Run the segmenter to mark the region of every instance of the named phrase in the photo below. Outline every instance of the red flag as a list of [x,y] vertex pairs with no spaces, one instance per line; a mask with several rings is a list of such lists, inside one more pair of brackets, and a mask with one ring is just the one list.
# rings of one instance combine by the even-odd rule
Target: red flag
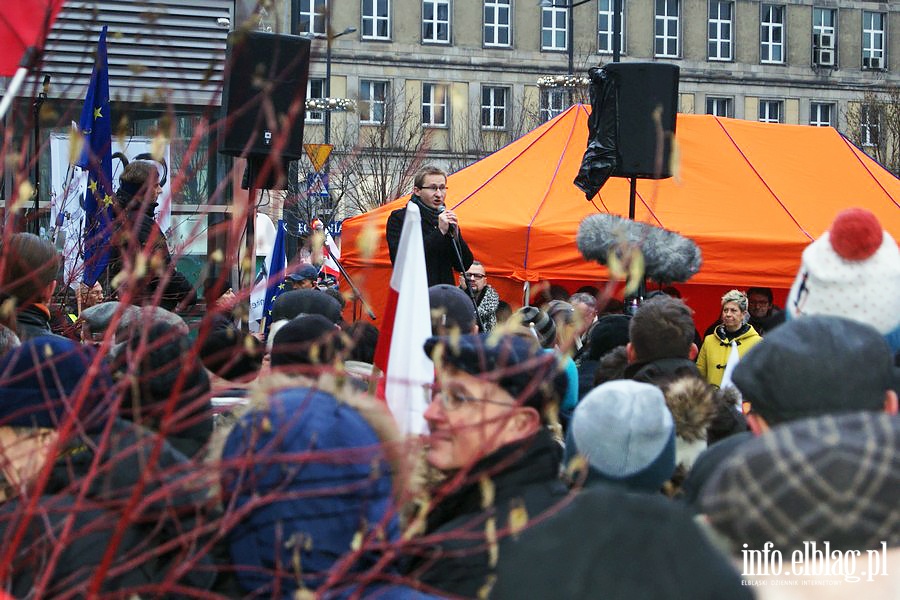
[[385,374],[383,395],[401,430],[408,434],[422,434],[427,430],[424,416],[429,400],[430,388],[434,380],[433,364],[423,351],[423,344],[431,334],[430,308],[421,224],[421,216],[418,206],[410,202],[407,209],[391,280],[387,304],[375,356],[375,365]]
[[4,50],[0,54],[0,76],[12,76],[20,65],[22,58],[28,48],[42,49],[47,36],[64,0],[7,0],[0,7],[0,44]]

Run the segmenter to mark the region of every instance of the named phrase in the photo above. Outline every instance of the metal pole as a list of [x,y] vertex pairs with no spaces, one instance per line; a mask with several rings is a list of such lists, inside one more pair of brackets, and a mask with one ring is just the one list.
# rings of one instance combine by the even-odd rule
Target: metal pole
[[[569,76],[574,76],[574,4],[567,6],[568,33],[567,31],[568,73]],[[570,106],[574,104],[574,87],[569,87],[569,104]]]
[[40,151],[41,137],[40,114],[42,106],[47,96],[50,80],[50,74],[44,76],[41,90],[35,98],[33,104],[33,168],[34,184],[33,207],[33,232],[36,236],[40,234],[40,221],[39,216],[40,204]]
[[621,49],[622,9],[622,0],[614,0],[613,31],[613,62],[615,63],[620,62]]

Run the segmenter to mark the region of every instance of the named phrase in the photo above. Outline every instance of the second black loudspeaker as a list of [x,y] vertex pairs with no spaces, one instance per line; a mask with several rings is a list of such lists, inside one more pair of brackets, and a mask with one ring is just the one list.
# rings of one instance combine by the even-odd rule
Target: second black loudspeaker
[[[602,67],[615,81],[617,88],[617,117],[618,125],[617,148],[620,160],[612,176],[656,179],[672,177],[670,161],[672,140],[675,132],[678,97],[679,68],[674,65],[659,63],[611,63]],[[657,108],[661,109],[659,125],[654,119],[653,113]],[[662,131],[660,139],[660,124]]]
[[[274,145],[285,136],[281,159],[296,160],[303,156],[303,132],[311,40],[297,36],[256,32],[233,32],[228,35],[226,79],[223,90],[223,110],[224,124],[220,131],[219,151],[224,154],[257,159],[268,157]],[[296,105],[297,111],[292,119],[289,115],[292,105]]]

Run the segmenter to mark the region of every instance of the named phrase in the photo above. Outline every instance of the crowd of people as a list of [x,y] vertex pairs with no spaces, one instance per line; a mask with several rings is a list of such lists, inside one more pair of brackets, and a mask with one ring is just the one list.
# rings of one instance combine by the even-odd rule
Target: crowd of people
[[[689,306],[671,291],[649,295],[631,315],[622,304],[589,287],[514,310],[490,284],[488,257],[475,257],[463,238],[465,225],[445,206],[446,173],[427,167],[415,179],[412,201],[420,208],[433,334],[420,350],[435,366],[424,437],[402,435],[384,401],[373,394],[383,376],[373,365],[379,331],[368,322],[345,322],[342,297],[305,262],[288,271],[262,336],[238,328],[237,297],[223,279],[208,282],[206,317],[189,327],[176,310],[189,296],[158,231],[144,220],[157,192],[150,170],[127,186],[120,210],[139,235],[123,235],[112,263],[117,291],[86,289],[74,322],[52,319],[60,258],[51,244],[25,232],[3,236],[0,254],[0,597],[51,597],[594,598],[896,597],[900,567],[900,419],[897,415],[900,384],[900,253],[893,238],[866,211],[850,210],[804,252],[800,272],[782,311],[767,288],[729,291],[722,297],[720,319],[701,337]],[[394,261],[406,208],[389,217],[385,237]]]

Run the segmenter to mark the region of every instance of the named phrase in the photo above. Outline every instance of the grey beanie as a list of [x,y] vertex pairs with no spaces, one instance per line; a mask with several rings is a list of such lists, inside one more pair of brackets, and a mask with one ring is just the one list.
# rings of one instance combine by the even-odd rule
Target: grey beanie
[[675,468],[675,424],[661,391],[657,386],[630,380],[615,380],[600,385],[587,394],[574,411],[567,442],[568,454],[580,453],[588,459],[590,478],[621,484],[633,489],[647,491],[658,491],[662,484],[672,476]]

